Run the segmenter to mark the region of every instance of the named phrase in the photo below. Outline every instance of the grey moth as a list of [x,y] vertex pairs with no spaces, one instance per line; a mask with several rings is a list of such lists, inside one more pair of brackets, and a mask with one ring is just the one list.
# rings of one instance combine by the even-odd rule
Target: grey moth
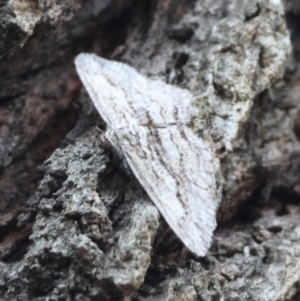
[[111,144],[117,146],[122,152],[134,174],[149,196],[174,232],[178,236],[188,249],[199,256],[204,256],[211,244],[213,232],[216,226],[216,212],[218,205],[218,198],[216,198],[217,184],[216,176],[219,170],[219,161],[215,155],[210,142],[198,137],[189,126],[194,113],[193,96],[190,91],[156,80],[149,79],[128,65],[114,61],[110,61],[91,54],[82,53],[76,57],[75,62],[77,71],[97,110],[108,126],[104,136]]

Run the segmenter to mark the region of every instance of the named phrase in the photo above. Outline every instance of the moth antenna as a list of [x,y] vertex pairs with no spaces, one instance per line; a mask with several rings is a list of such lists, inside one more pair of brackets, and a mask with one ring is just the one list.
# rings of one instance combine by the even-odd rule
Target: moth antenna
[[110,141],[111,145],[119,158],[119,159],[123,160],[125,158],[123,153],[120,147],[115,143],[111,141],[111,143]]

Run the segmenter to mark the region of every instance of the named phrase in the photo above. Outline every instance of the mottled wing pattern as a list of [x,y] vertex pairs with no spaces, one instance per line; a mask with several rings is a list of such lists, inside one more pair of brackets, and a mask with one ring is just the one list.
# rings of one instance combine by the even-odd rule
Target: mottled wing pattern
[[[143,128],[128,129],[128,136],[123,134],[120,138],[122,150],[132,170],[169,225],[186,246],[193,252],[200,256],[205,255],[211,243],[213,231],[216,227],[215,216],[217,208],[216,193],[217,188],[216,175],[219,169],[219,163],[212,151],[210,144],[200,139],[187,127],[170,126],[166,128]],[[142,131],[146,131],[145,138],[140,140]]]
[[187,247],[196,254],[203,256],[209,248],[213,231],[216,225],[215,216],[218,204],[216,196],[217,187],[216,175],[219,170],[219,163],[208,142],[196,136],[187,125],[192,117],[192,96],[189,91],[158,81],[150,80],[125,64],[106,60],[90,54],[80,54],[75,61],[77,71],[100,114],[109,127],[105,135],[111,142],[122,150],[133,172],[170,226]]
[[134,121],[134,120],[140,124],[146,124],[163,125],[177,123],[179,119],[183,123],[191,121],[192,109],[191,103],[192,99],[192,94],[187,90],[163,83],[162,81],[155,80],[151,80],[137,72],[135,69],[125,64],[104,59],[92,54],[82,53],[76,57],[75,62],[78,74],[83,82],[103,120],[111,127],[115,128]]

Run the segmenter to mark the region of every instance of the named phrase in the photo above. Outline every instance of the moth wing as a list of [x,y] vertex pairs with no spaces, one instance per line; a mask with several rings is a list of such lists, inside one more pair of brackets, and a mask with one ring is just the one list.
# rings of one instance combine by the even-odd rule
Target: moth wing
[[[190,250],[199,256],[204,256],[211,244],[213,232],[216,226],[216,211],[218,207],[218,197],[216,196],[217,186],[217,174],[219,170],[219,161],[215,157],[209,143],[196,136],[189,128],[179,128],[174,126],[169,128],[159,129],[150,128],[138,130],[135,136],[131,131],[129,140],[121,146],[125,156],[131,169],[161,213],[169,225],[186,246]],[[141,140],[135,139],[139,134],[143,130],[147,131],[146,138]]]
[[78,73],[94,104],[104,121],[111,127],[117,127],[126,124],[135,120],[137,124],[163,124],[176,123],[179,119],[182,123],[191,121],[191,103],[193,98],[191,92],[160,81],[150,79],[141,74],[133,68],[125,64],[119,62],[107,60],[92,54],[82,53],[75,58],[75,65]]

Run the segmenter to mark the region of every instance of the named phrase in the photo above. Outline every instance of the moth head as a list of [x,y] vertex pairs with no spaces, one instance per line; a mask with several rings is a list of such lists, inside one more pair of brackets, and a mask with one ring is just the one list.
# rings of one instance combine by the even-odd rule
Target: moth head
[[106,134],[106,132],[101,132],[101,134],[99,136],[99,147],[107,151],[111,149],[111,143]]

